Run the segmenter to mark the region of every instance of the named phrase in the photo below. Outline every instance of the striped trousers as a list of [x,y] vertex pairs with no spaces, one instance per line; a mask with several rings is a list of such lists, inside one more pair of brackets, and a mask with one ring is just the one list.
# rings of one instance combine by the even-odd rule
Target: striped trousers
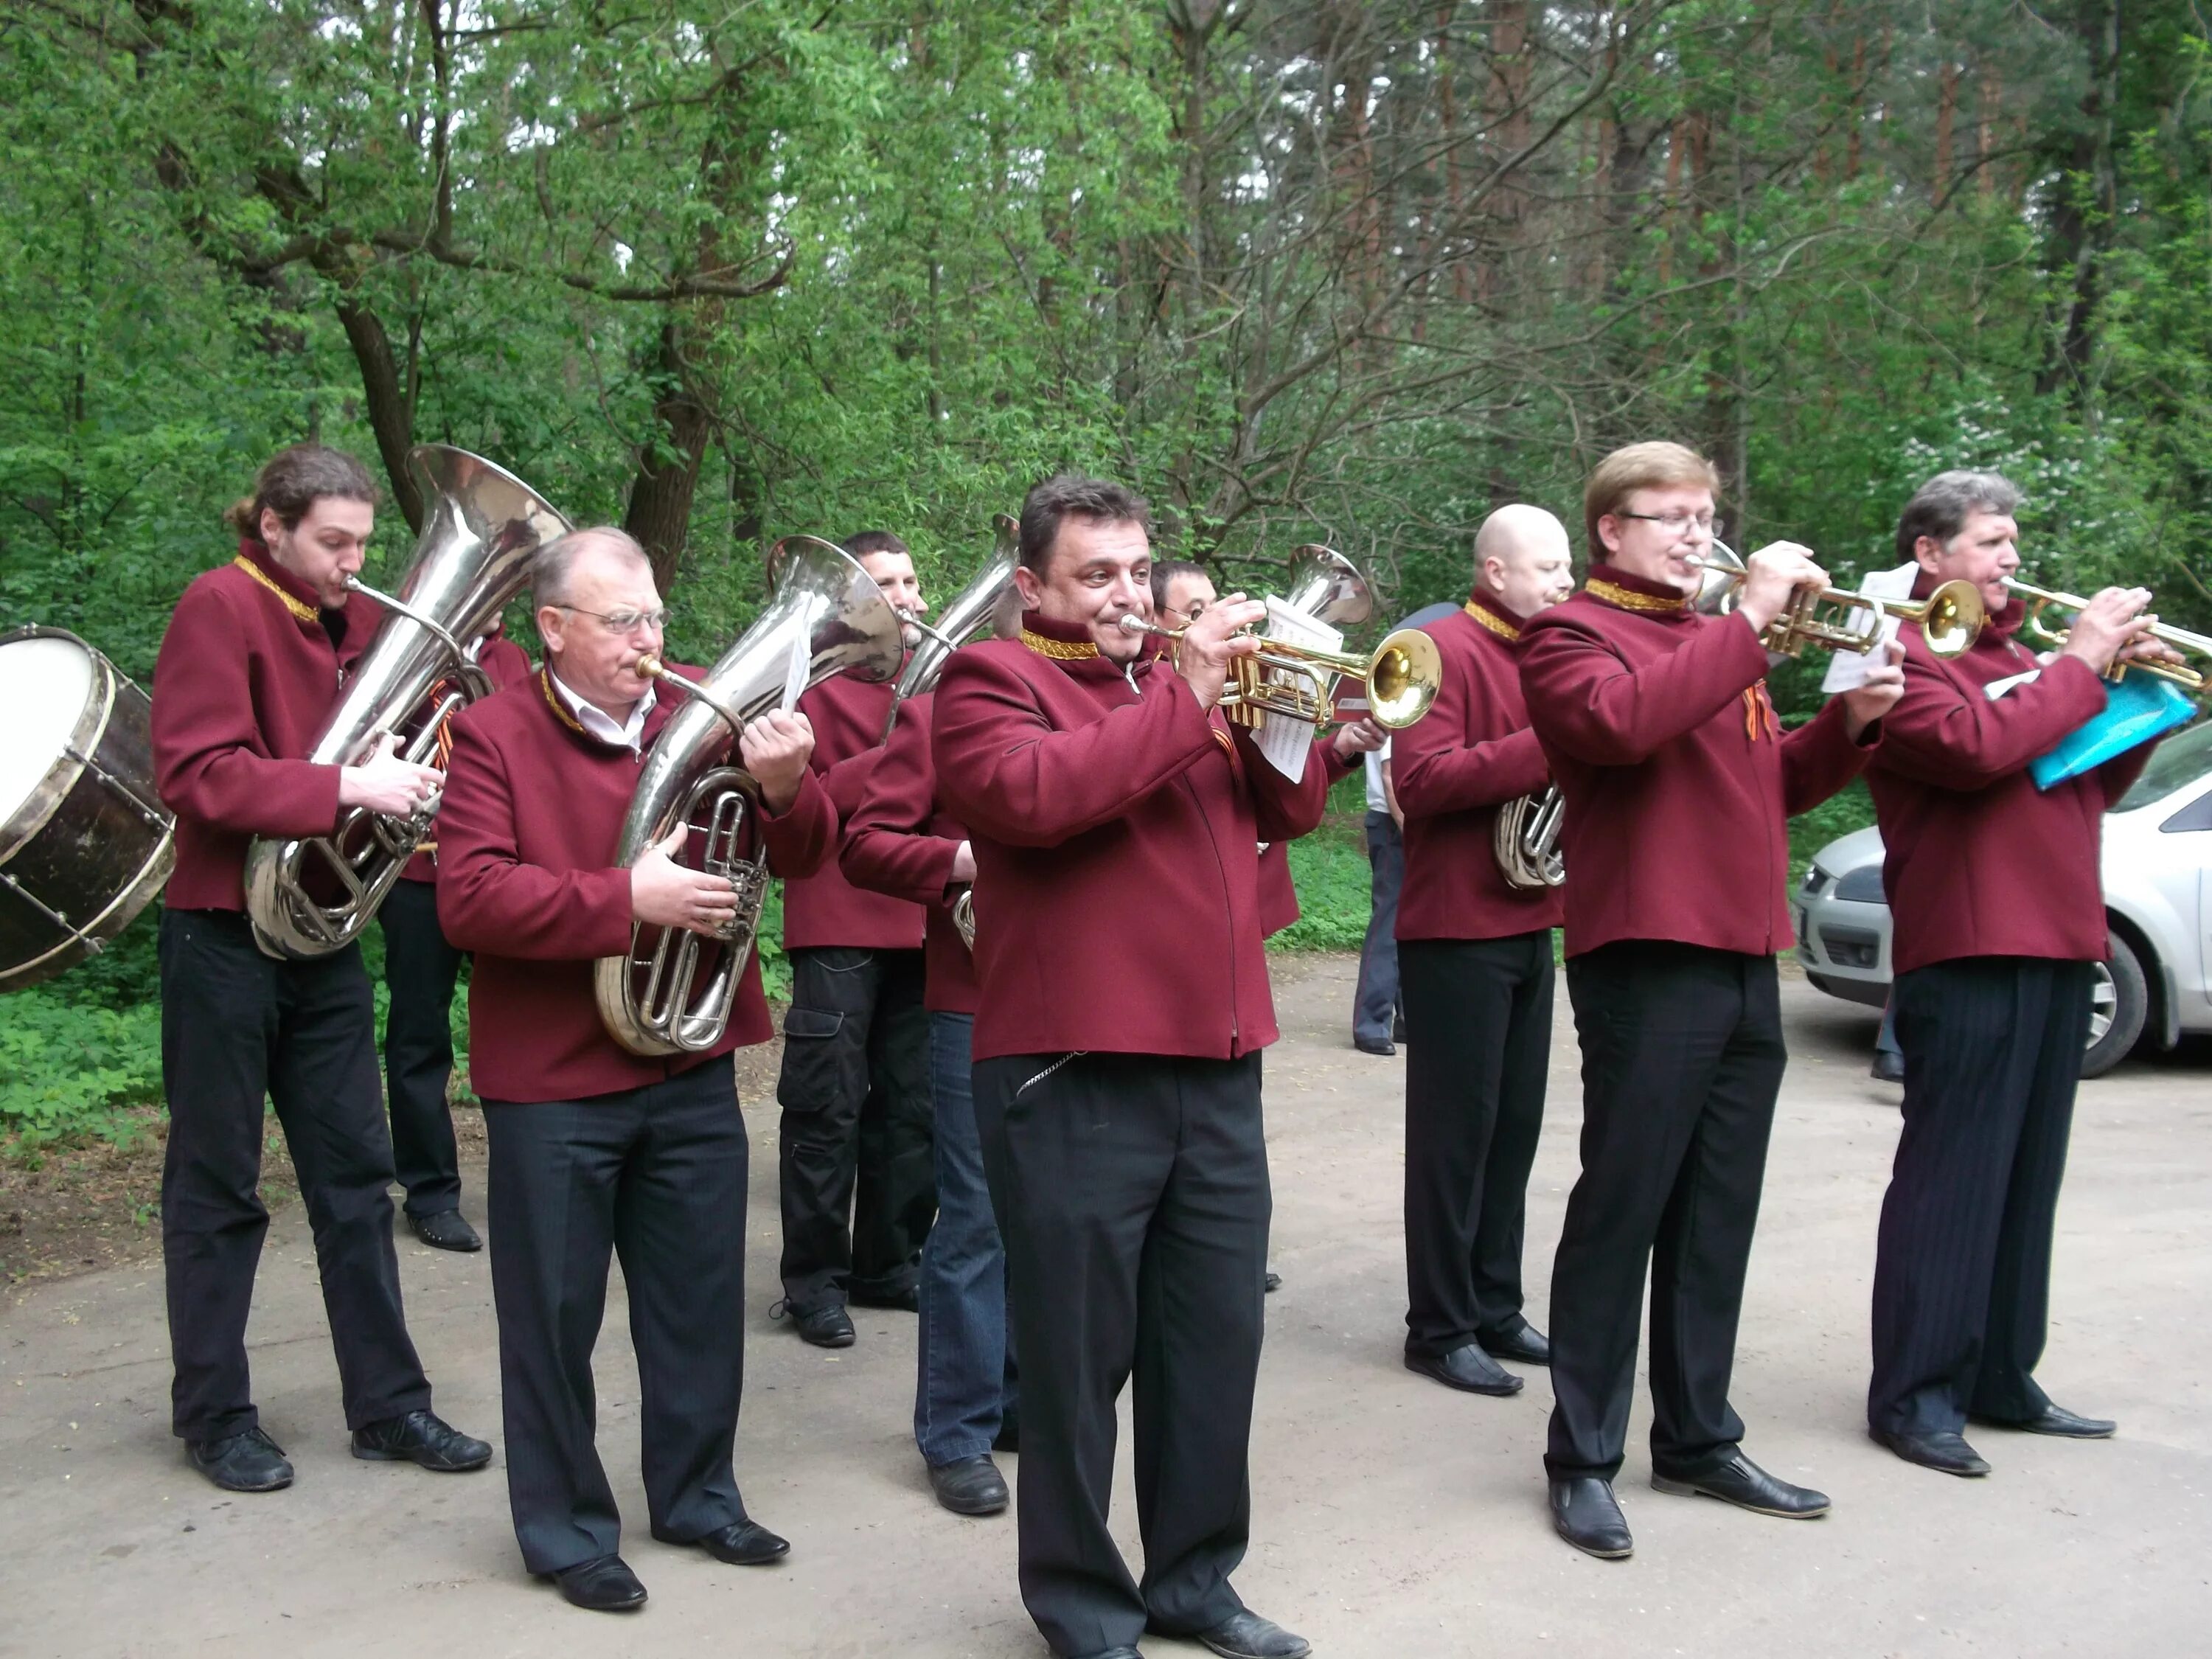
[[2003,1421],[2025,1421],[2049,1402],[2031,1376],[2045,1346],[2054,1220],[2090,1011],[2093,967],[2086,962],[2021,957],[1968,957],[1929,965],[1899,975],[1892,994],[1905,1068],[1903,1127],[1881,1218],[1872,1310],[1873,1366],[1868,1405],[1869,1425],[1882,1431],[1918,1434],[1962,1429],[1969,1413]]

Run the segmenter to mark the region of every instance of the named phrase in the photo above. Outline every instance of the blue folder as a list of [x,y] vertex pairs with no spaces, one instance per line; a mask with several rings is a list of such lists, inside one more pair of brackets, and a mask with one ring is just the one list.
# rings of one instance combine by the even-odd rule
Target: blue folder
[[2189,722],[2197,714],[2195,702],[2171,681],[2137,671],[2109,685],[2106,709],[2064,738],[2055,748],[2030,763],[2030,773],[2039,788],[2045,790],[2091,770],[2129,750]]

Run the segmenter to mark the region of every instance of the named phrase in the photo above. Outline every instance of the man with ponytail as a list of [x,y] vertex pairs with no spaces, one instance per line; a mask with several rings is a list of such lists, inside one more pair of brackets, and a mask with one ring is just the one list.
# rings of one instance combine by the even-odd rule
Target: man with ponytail
[[404,1322],[392,1234],[393,1154],[379,1085],[372,989],[356,945],[315,960],[276,960],[258,950],[245,908],[243,861],[252,837],[325,836],[352,805],[406,817],[438,787],[438,774],[380,749],[358,766],[314,765],[304,758],[380,618],[377,606],[344,585],[362,566],[379,492],[355,458],[313,444],[282,450],[261,469],[253,494],[225,516],[241,538],[235,559],[195,579],[178,605],[156,661],[152,720],[158,791],[176,817],[174,867],[160,931],[164,1085],[170,1115],[161,1206],[173,1358],[173,1425],[196,1468],[224,1490],[264,1492],[290,1485],[294,1469],[260,1423],[251,1390],[245,1334],[267,1214],[258,1196],[265,1100],[274,1101],[312,1227],[354,1455],[452,1473],[483,1468],[492,1449],[441,1421]]

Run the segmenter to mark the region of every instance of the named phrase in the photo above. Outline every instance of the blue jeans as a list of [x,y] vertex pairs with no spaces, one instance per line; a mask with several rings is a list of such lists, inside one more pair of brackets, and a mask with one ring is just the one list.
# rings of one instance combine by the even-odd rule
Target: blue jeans
[[1402,1012],[1395,927],[1404,872],[1404,850],[1400,830],[1388,813],[1370,811],[1364,819],[1371,871],[1370,917],[1362,949],[1353,1016],[1354,1041],[1383,1044],[1393,1041],[1395,1025]]
[[918,1285],[919,1326],[915,1433],[919,1449],[932,1468],[986,1453],[1017,1407],[1016,1369],[1009,1336],[1006,1255],[985,1178],[971,1081],[972,1016],[933,1011],[929,1016],[938,1217],[924,1247]]

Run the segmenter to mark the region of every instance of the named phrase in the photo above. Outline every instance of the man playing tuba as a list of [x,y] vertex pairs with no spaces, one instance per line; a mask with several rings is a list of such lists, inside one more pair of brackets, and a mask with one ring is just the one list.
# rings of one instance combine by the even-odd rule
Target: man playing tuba
[[[532,574],[544,668],[458,716],[440,832],[439,917],[456,947],[476,952],[470,1000],[471,1079],[483,1103],[490,1152],[488,1201],[511,1507],[525,1565],[580,1607],[616,1612],[641,1606],[647,1592],[618,1553],[620,1516],[595,1448],[592,1358],[603,1311],[611,1250],[621,1252],[640,1375],[641,1460],[653,1536],[736,1565],[763,1565],[788,1553],[786,1541],[748,1517],[732,1468],[742,1377],[747,1133],[734,1090],[731,1052],[772,1035],[756,960],[747,959],[726,1032],[704,1051],[642,1059],[608,1034],[594,1000],[594,959],[629,956],[634,922],[712,935],[736,915],[731,881],[678,864],[682,829],[625,869],[612,863],[644,757],[678,706],[639,672],[641,659],[658,651],[665,617],[646,555],[625,532],[605,527],[572,532],[542,549]],[[760,793],[738,854],[766,845],[771,868],[787,876],[814,870],[834,848],[836,814],[807,768],[812,733],[802,715],[771,712],[749,724],[737,747]]]
[[1522,1382],[1496,1362],[1548,1363],[1548,1343],[1524,1316],[1521,1262],[1528,1182],[1540,1130],[1552,1030],[1554,927],[1563,917],[1560,890],[1510,884],[1492,852],[1494,820],[1510,801],[1544,788],[1551,773],[1522,701],[1517,664],[1522,624],[1571,592],[1571,551],[1565,527],[1541,508],[1516,504],[1493,512],[1477,532],[1473,593],[1461,611],[1427,625],[1443,664],[1443,685],[1427,719],[1396,734],[1393,756],[1395,791],[1404,815],[1405,872],[1395,927],[1407,1032],[1404,1205],[1407,1286],[1406,1367],[1454,1389],[1495,1396],[1518,1392]]

